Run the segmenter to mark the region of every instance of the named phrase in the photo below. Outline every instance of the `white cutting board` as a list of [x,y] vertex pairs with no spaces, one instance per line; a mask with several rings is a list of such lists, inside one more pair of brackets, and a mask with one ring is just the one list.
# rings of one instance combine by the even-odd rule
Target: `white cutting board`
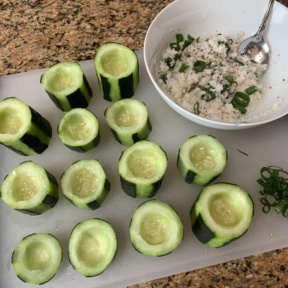
[[[269,214],[263,214],[259,200],[259,186],[256,181],[259,177],[261,167],[269,165],[279,165],[288,171],[288,154],[287,150],[288,134],[288,120],[287,116],[270,124],[248,130],[229,131],[215,130],[192,123],[181,117],[164,103],[152,85],[145,69],[142,52],[139,52],[140,72],[140,83],[134,98],[144,101],[148,107],[153,129],[149,139],[161,145],[168,155],[169,161],[168,169],[161,188],[155,198],[171,204],[179,214],[184,225],[185,233],[184,240],[172,254],[158,258],[142,255],[135,251],[130,242],[128,226],[130,219],[137,206],[147,199],[135,199],[128,196],[121,190],[117,165],[120,154],[125,147],[115,141],[105,121],[103,114],[105,109],[110,103],[102,99],[98,85],[92,60],[79,63],[83,68],[94,94],[89,107],[98,117],[100,125],[101,141],[98,147],[85,154],[74,152],[62,145],[56,133],[56,128],[63,114],[52,102],[40,85],[41,70],[1,77],[0,82],[0,99],[15,96],[21,99],[39,112],[50,121],[53,128],[53,134],[50,146],[42,155],[29,157],[21,156],[4,147],[0,146],[0,184],[8,172],[21,162],[30,159],[41,164],[59,180],[61,174],[71,163],[79,159],[96,158],[102,163],[111,182],[111,191],[101,207],[94,211],[86,211],[75,207],[62,197],[61,188],[59,200],[54,208],[40,216],[29,216],[13,210],[0,200],[0,252],[1,256],[0,267],[0,287],[11,288],[24,288],[30,286],[22,282],[16,277],[10,262],[12,251],[23,237],[34,232],[50,232],[58,238],[63,249],[63,260],[56,276],[42,287],[51,287],[72,288],[121,287],[238,258],[288,246],[288,220],[272,210]],[[225,171],[216,181],[232,182],[241,186],[251,194],[255,203],[255,214],[249,230],[243,237],[225,247],[214,249],[201,244],[195,237],[190,228],[189,211],[201,188],[185,183],[176,167],[177,152],[182,143],[189,137],[195,134],[209,134],[218,138],[227,149],[229,157]],[[70,231],[78,222],[93,217],[103,218],[111,223],[118,236],[118,251],[114,261],[103,274],[93,278],[86,278],[73,270],[68,260],[67,249]],[[245,152],[248,156],[240,152]]]

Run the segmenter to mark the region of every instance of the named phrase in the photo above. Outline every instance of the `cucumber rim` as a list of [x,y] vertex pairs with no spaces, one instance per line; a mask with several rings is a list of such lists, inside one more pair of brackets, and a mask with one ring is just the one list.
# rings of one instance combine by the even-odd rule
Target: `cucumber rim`
[[[41,84],[45,91],[52,94],[52,95],[56,95],[60,98],[64,98],[68,95],[76,91],[83,83],[83,77],[84,73],[79,63],[73,62],[59,62],[49,67],[42,75],[40,80]],[[70,87],[66,85],[69,79],[70,83]],[[63,79],[60,81],[66,83],[59,83],[59,79]]]
[[[100,46],[96,53],[94,57],[94,61],[96,72],[102,75],[106,78],[111,79],[119,79],[124,78],[135,72],[135,69],[138,65],[138,58],[134,51],[122,44],[114,42],[109,42]],[[115,61],[120,60],[124,62],[123,66],[127,69],[120,69],[124,72],[118,73],[112,73],[106,71],[108,70],[112,71],[112,66],[115,70]],[[108,66],[105,62],[108,61]]]
[[[99,125],[97,116],[89,110],[84,108],[73,108],[64,114],[57,128],[57,133],[63,144],[71,148],[80,148],[84,145],[83,149],[87,151],[97,146],[99,144],[100,136]],[[85,148],[87,146],[87,150]]]
[[164,256],[170,254],[177,248],[184,238],[184,230],[182,222],[178,214],[172,206],[159,200],[154,199],[150,199],[138,206],[131,219],[129,229],[131,242],[134,248],[140,253],[152,256]]
[[129,98],[127,99],[122,99],[112,103],[105,111],[104,114],[106,121],[116,140],[120,143],[124,145],[130,146],[136,142],[142,140],[146,140],[151,132],[152,128],[148,113],[147,107],[145,103],[141,101],[134,99]]
[[[73,205],[79,208],[93,210],[99,208],[105,199],[108,194],[110,190],[110,183],[104,170],[101,164],[98,160],[94,159],[83,159],[75,162],[70,165],[63,173],[60,178],[60,181],[63,194]],[[86,178],[79,179],[80,176]],[[80,188],[80,191],[78,191],[78,184]],[[80,175],[79,177],[79,173],[83,173]]]
[[[4,144],[20,139],[25,134],[29,127],[31,122],[31,114],[30,110],[28,105],[21,100],[15,97],[10,97],[4,99],[0,101],[0,142]],[[17,118],[17,122],[21,122],[21,126],[18,128],[16,133],[10,132],[7,126],[11,127],[10,122],[12,117]],[[30,117],[26,117],[29,115]]]
[[227,151],[223,145],[216,137],[206,134],[208,135],[195,135],[188,138],[181,146],[178,151],[177,166],[182,176],[187,183],[191,183],[203,186],[209,184],[220,176],[226,166],[228,155]]
[[[49,233],[33,233],[23,238],[14,250],[11,259],[12,265],[18,278],[24,282],[27,283],[40,285],[46,283],[52,279],[56,274],[59,267],[61,263],[63,255],[62,249],[57,238]],[[39,262],[39,266],[38,267],[37,262]],[[29,258],[27,258],[29,253]]]
[[[156,182],[160,180],[164,175],[166,171],[168,163],[167,155],[165,151],[157,144],[149,140],[142,140],[125,149],[121,154],[119,161],[119,173],[122,178],[132,183],[136,184],[151,184]],[[134,162],[134,159],[129,159],[135,154],[136,157],[135,161],[137,161],[137,156],[144,155],[147,159],[147,166],[151,159],[151,164],[157,164],[157,171],[154,173],[151,172],[151,177],[142,176],[142,172],[146,169],[139,168],[139,163]],[[132,168],[138,167],[139,176],[134,173]],[[145,166],[146,160],[141,164]],[[133,167],[129,167],[129,164],[131,164]],[[131,163],[127,162],[131,161]]]
[[69,260],[74,269],[84,276],[89,277],[97,276],[105,271],[115,258],[118,246],[116,233],[110,223],[100,218],[92,218],[81,222],[76,225],[71,232],[68,246]]
[[[24,212],[31,212],[31,214],[41,214],[50,208],[54,207],[58,200],[58,184],[54,176],[48,172],[40,165],[30,160],[21,163],[8,173],[4,179],[1,189],[1,197],[4,202],[12,208]],[[23,190],[23,187],[28,187],[29,184],[29,189]],[[33,191],[34,195],[27,195],[32,193]],[[47,201],[47,196],[51,201]]]

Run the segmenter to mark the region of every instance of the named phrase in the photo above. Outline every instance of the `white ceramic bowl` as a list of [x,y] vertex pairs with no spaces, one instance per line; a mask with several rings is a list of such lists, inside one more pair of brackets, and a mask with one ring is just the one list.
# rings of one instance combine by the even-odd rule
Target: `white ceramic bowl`
[[229,130],[250,128],[270,122],[288,114],[288,34],[287,30],[288,24],[288,9],[283,5],[275,1],[271,17],[266,32],[265,37],[271,49],[271,56],[269,68],[262,78],[263,92],[261,101],[255,110],[251,113],[248,121],[244,123],[229,123],[210,120],[196,115],[182,108],[173,101],[158,84],[155,69],[158,62],[163,52],[171,42],[175,41],[175,37],[176,33],[189,34],[198,37],[210,37],[219,33],[225,34],[234,33],[236,34],[241,31],[245,31],[245,38],[254,35],[258,29],[268,6],[268,0],[263,1],[255,0],[175,0],[161,11],[152,22],[146,34],[144,45],[144,59],[147,71],[153,83],[160,95],[165,101],[169,105],[178,113],[190,120],[199,124],[210,127]]

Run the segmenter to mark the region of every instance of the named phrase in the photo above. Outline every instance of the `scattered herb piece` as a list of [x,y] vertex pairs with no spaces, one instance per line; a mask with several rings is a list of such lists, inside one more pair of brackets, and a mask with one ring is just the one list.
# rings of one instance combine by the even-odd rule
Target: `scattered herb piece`
[[166,85],[168,78],[167,80],[167,75],[166,74],[162,74],[160,77],[160,78]]
[[201,99],[207,101],[205,102],[210,102],[210,101],[215,99],[216,98],[216,94],[212,91],[209,89],[214,87],[211,87],[211,86],[207,88],[201,85],[198,85],[198,88],[201,89],[201,90],[207,92],[201,96]]
[[239,105],[243,107],[247,107],[250,101],[250,97],[246,94],[242,92],[238,91],[239,92],[236,92],[233,98],[233,101]]
[[173,69],[175,64],[175,63],[171,57],[168,57],[164,59],[165,64],[170,68],[168,69]]
[[199,60],[195,62],[193,66],[193,70],[197,73],[199,72],[203,72],[205,70],[206,66],[205,62],[200,60]]
[[242,66],[244,66],[244,62],[240,61],[239,59],[235,58],[235,60],[234,58],[235,62]]
[[258,88],[257,87],[253,85],[253,86],[248,87],[245,91],[247,95],[251,95],[258,91]]
[[247,156],[249,156],[246,152],[240,151],[242,150],[237,149],[237,151]]
[[199,115],[200,111],[199,109],[200,107],[199,102],[195,102],[193,106],[193,108],[194,114]]
[[264,188],[260,192],[261,196],[260,201],[263,205],[262,210],[264,213],[268,213],[272,207],[275,209],[277,213],[281,214],[285,217],[288,217],[288,172],[277,166],[269,166],[267,167],[263,167],[260,171],[261,177],[256,181]]
[[179,67],[179,72],[184,73],[189,67],[190,66],[186,64],[182,64],[180,68]]
[[178,33],[177,35],[176,33],[176,42],[179,43],[184,41],[184,38],[183,34]]
[[247,107],[250,101],[250,96],[242,92],[239,91],[235,93],[233,98],[231,102],[234,108],[239,110],[241,114],[245,114],[247,111],[248,110],[244,107]]
[[182,50],[183,50],[193,43],[194,39],[195,40],[192,36],[188,34],[187,38],[184,42],[183,47],[182,45]]

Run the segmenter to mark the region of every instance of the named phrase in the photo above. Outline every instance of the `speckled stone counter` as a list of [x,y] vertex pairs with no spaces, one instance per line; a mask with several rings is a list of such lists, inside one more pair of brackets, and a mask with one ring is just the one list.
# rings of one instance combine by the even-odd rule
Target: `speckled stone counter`
[[[122,43],[135,50],[142,50],[145,34],[152,20],[161,10],[173,0],[145,0],[133,1],[81,0],[77,1],[59,0],[2,0],[0,4],[0,75],[7,75],[46,67],[58,61],[79,61],[93,58],[96,49],[104,42],[113,41]],[[265,287],[281,288],[288,287],[288,248],[285,248],[248,257],[213,266],[130,286],[129,288],[160,287],[252,287],[258,288]],[[288,7],[288,0],[279,1]]]

